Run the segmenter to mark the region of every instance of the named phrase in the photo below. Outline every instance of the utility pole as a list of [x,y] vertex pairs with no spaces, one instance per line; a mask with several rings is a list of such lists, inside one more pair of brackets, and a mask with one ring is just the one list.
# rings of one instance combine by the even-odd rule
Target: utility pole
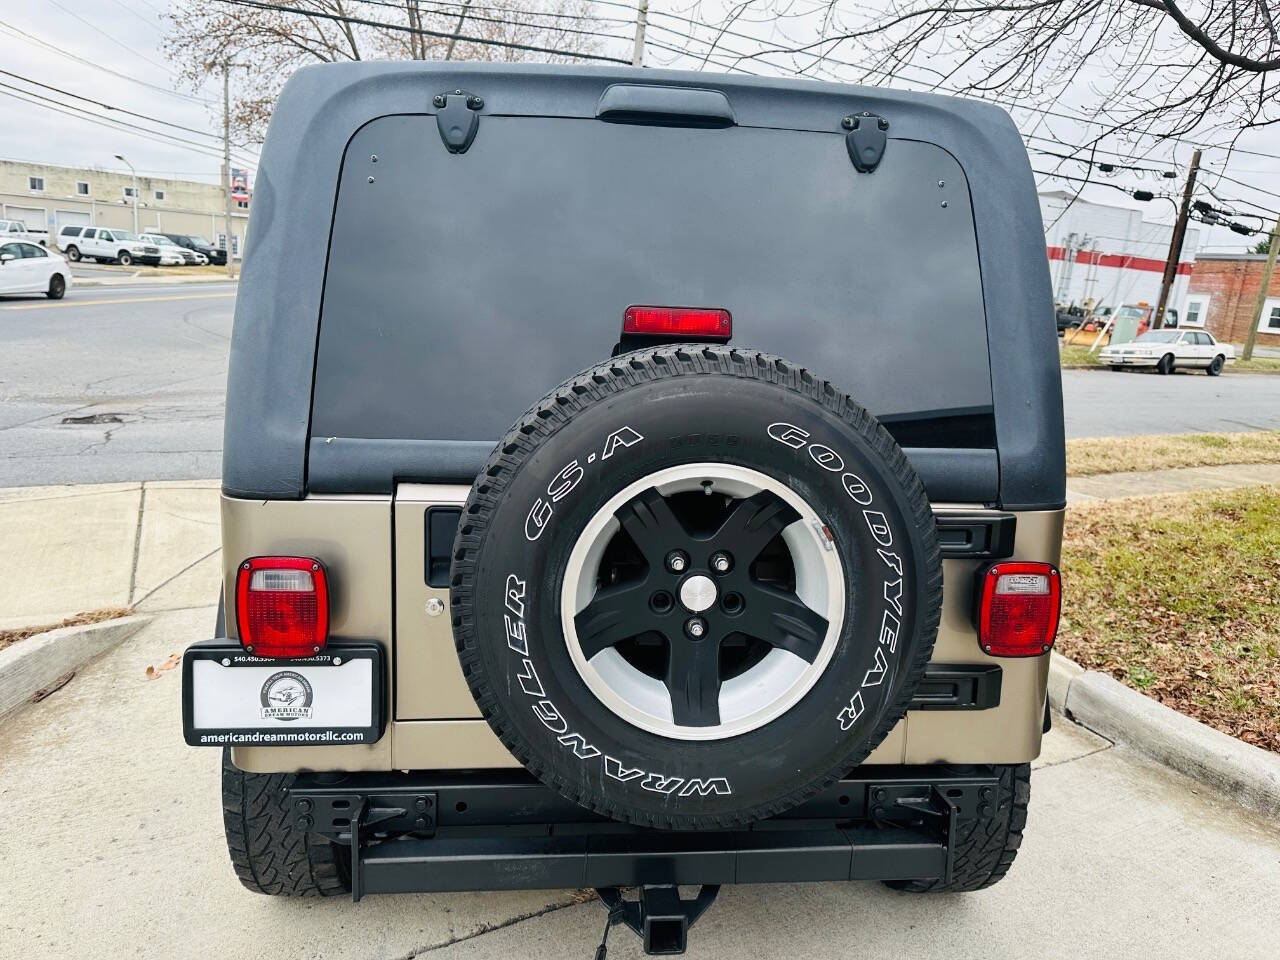
[[224,120],[223,125],[224,140],[222,185],[225,199],[225,250],[227,274],[230,279],[234,277],[232,250],[232,205],[230,181],[231,176],[230,159],[229,73],[232,65],[230,61],[223,61]]
[[639,0],[637,15],[632,65],[638,67],[643,66],[645,38],[649,5],[649,0]]
[[133,182],[132,186],[133,226],[133,231],[136,236],[138,232],[139,225],[138,208],[139,197],[138,199],[139,188],[136,170],[133,166],[124,156],[118,154],[114,157],[126,164],[130,169]]
[[1201,152],[1198,147],[1193,153],[1182,200],[1172,236],[1163,276],[1160,295],[1151,327],[1157,329],[1162,327],[1168,301],[1177,272],[1183,245],[1193,190],[1199,167]]
[[1271,234],[1267,261],[1264,268],[1252,323],[1249,328],[1241,359],[1247,361],[1252,359],[1257,333],[1261,323],[1271,281],[1280,249],[1280,218],[1279,216]]

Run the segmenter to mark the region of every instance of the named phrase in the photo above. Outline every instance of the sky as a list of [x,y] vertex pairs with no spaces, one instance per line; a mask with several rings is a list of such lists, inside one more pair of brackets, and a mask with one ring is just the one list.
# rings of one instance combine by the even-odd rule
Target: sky
[[[50,105],[24,102],[12,97],[12,85],[65,102],[68,98],[0,73],[0,158],[128,171],[113,155],[122,153],[140,173],[217,182],[221,161],[221,88],[215,77],[195,90],[178,84],[161,48],[170,0],[0,0],[0,69],[186,129],[162,128],[187,143],[165,142],[154,135],[121,128],[113,129],[55,111]],[[1243,210],[1280,211],[1280,127],[1247,132],[1239,141],[1240,154],[1212,147],[1204,152],[1202,181]],[[717,0],[652,0],[648,65],[696,68],[700,60],[674,54],[662,46],[684,46],[676,31],[698,34],[704,44],[715,32],[691,27],[679,17],[718,14]],[[1129,188],[1138,187],[1171,194],[1179,193],[1194,143],[1187,141],[1158,143],[1143,164],[1178,171],[1177,181],[1131,171],[1091,175]],[[1167,201],[1138,202],[1119,189],[1039,176],[1044,189],[1082,189],[1084,198],[1143,210],[1150,221],[1171,222],[1175,207]],[[1084,142],[1088,126],[1015,107],[1011,113],[1022,132],[1070,143]],[[603,40],[602,53],[630,55],[629,4],[612,0],[597,8],[619,40]],[[733,29],[762,40],[777,40],[784,29],[793,42],[806,40],[803,18],[783,25],[744,18]],[[1258,239],[1203,226],[1201,249],[1240,252]],[[1087,112],[1090,77],[1062,101],[1069,113]],[[255,169],[257,150],[237,147],[233,165]],[[1057,161],[1032,152],[1033,169],[1052,172]],[[1085,167],[1065,162],[1060,172],[1081,176]],[[127,123],[155,125],[118,112],[110,114]],[[80,104],[97,117],[107,112],[99,106]],[[923,85],[898,81],[899,86],[919,89]],[[750,40],[736,38],[737,47],[750,46]],[[1221,181],[1223,174],[1243,183]],[[1256,218],[1241,220],[1258,227]]]

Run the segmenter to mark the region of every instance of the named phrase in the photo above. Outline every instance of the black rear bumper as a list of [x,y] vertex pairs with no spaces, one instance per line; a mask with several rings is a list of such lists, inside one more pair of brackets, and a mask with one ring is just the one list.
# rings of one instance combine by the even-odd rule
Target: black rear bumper
[[862,767],[806,803],[778,817],[741,830],[682,832],[652,830],[608,820],[574,805],[522,772],[457,774],[393,773],[297,776],[289,800],[300,828],[351,848],[351,886],[354,900],[368,893],[577,888],[665,884],[717,884],[814,881],[950,879],[957,824],[979,816],[998,794],[998,775],[989,767]]

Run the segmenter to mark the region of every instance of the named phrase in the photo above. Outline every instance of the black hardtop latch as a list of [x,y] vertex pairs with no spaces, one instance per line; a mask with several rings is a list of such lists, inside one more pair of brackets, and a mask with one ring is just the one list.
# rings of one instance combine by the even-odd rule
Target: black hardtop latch
[[849,131],[846,137],[846,143],[850,158],[858,172],[873,172],[877,167],[883,158],[887,143],[888,120],[868,111],[844,117],[842,121],[842,127]]
[[479,124],[479,111],[484,105],[483,98],[461,89],[456,89],[450,92],[434,95],[432,102],[437,111],[436,116],[439,133],[442,141],[450,153],[465,153],[475,139]]

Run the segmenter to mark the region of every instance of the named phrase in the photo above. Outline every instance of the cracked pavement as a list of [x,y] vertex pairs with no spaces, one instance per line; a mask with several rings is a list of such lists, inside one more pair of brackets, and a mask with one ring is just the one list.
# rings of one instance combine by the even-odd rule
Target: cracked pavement
[[[220,470],[227,351],[235,292],[234,284],[202,284],[72,290],[62,302],[37,298],[0,298],[0,486],[108,482],[132,479],[190,479],[216,476]],[[119,422],[66,423],[67,418],[92,418],[118,417]]]

